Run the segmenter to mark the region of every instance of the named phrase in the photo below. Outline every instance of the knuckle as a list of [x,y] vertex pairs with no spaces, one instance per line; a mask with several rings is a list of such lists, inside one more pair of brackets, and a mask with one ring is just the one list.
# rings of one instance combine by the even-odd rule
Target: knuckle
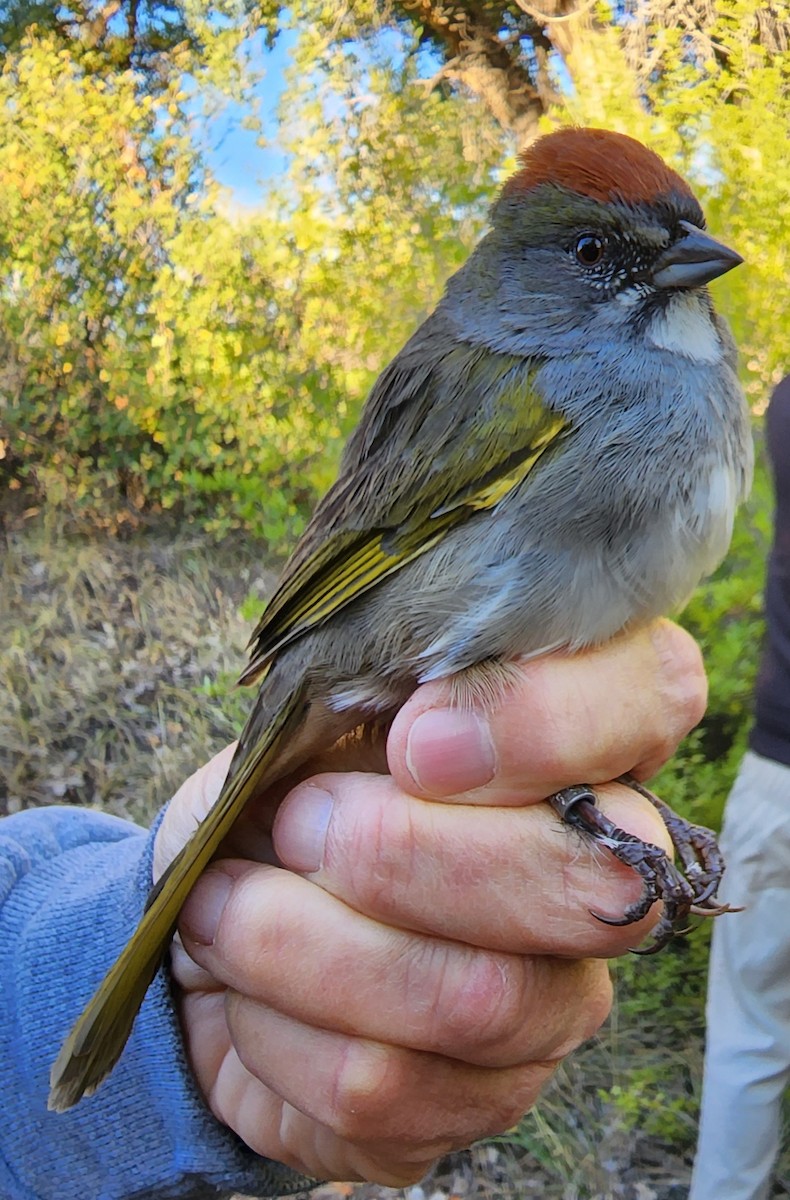
[[597,960],[585,960],[576,964],[573,1007],[568,1009],[568,1021],[562,1027],[549,1057],[555,1066],[563,1059],[595,1034],[608,1016],[611,1009],[613,994],[612,982],[605,962]]
[[457,1131],[455,1139],[456,1148],[484,1138],[495,1136],[513,1128],[533,1105],[545,1083],[555,1071],[557,1064],[552,1060],[504,1070],[497,1073],[495,1085],[489,1083],[483,1096],[478,1096],[473,1110],[469,1112],[466,1129]]
[[[224,910],[216,947],[235,986],[253,996],[263,997],[269,989],[267,984],[278,977],[280,964],[292,961],[295,930],[301,919],[300,893],[301,879],[277,868],[264,867],[248,873],[237,880]],[[271,889],[274,885],[277,890],[276,901]],[[260,919],[261,911],[266,913],[266,921]]]
[[[527,767],[529,784],[548,783],[553,787],[561,781],[571,782],[588,771],[592,762],[609,753],[610,744],[615,736],[615,712],[600,701],[600,662],[584,654],[574,656],[531,660],[523,666],[528,690],[523,695],[523,724],[513,742],[518,748],[520,775]],[[511,726],[509,734],[516,733]]]
[[342,1055],[335,1075],[329,1107],[329,1124],[334,1134],[342,1139],[357,1143],[381,1137],[382,1120],[385,1113],[395,1105],[402,1096],[404,1081],[398,1055],[386,1046],[349,1039]]
[[347,861],[354,864],[348,880],[350,891],[349,900],[355,906],[384,918],[398,913],[402,881],[415,878],[419,850],[419,835],[413,820],[411,806],[406,803],[399,803],[397,793],[378,797],[378,802],[359,806],[359,819],[354,822]]
[[560,1060],[551,1059],[538,1063],[532,1063],[527,1066],[511,1070],[504,1076],[502,1092],[499,1102],[492,1105],[484,1131],[480,1136],[488,1137],[495,1136],[513,1128],[534,1105],[542,1089],[557,1069]]
[[[237,881],[223,913],[220,929],[220,936],[215,944],[220,948],[225,962],[231,963],[241,978],[247,979],[255,974],[264,950],[262,945],[263,931],[260,925],[251,919],[251,913],[255,911],[259,888],[250,875]],[[279,939],[279,921],[275,918],[265,933],[266,941]],[[280,906],[273,906],[276,914],[282,911]]]
[[668,621],[658,622],[653,634],[653,641],[658,655],[663,693],[667,701],[672,729],[685,733],[699,723],[704,714],[707,701],[707,680],[700,648],[692,636],[680,627]]
[[262,1067],[261,1056],[261,1043],[259,1038],[251,1035],[251,1031],[255,1028],[261,1014],[257,1002],[235,991],[227,990],[223,998],[224,1016],[236,1056],[249,1075],[260,1079]]
[[461,1047],[482,1049],[509,1043],[520,1034],[524,1021],[524,976],[521,959],[479,951],[473,951],[461,965],[461,969],[447,970],[440,973],[435,1018],[441,1028],[438,1032],[443,1043],[451,1042],[453,1048]]
[[[523,665],[522,695],[525,712],[528,716],[523,725],[522,753],[528,758],[532,772],[539,777],[553,774],[566,757],[568,744],[564,701],[561,693],[564,663],[558,667],[558,661],[547,658],[536,658]],[[581,697],[577,691],[574,702],[578,708]]]
[[512,1129],[520,1122],[524,1115],[533,1104],[536,1097],[532,1096],[527,1104],[517,1099],[515,1094],[512,1093],[502,1098],[502,1102],[489,1113],[476,1139],[496,1137],[503,1134]]

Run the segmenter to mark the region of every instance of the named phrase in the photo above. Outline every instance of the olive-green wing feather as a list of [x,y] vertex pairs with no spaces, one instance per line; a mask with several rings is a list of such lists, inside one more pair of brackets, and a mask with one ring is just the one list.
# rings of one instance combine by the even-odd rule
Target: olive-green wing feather
[[[316,511],[253,635],[254,654],[241,682],[253,682],[277,652],[437,544],[451,530],[474,512],[493,507],[524,480],[540,457],[568,431],[567,420],[543,406],[533,387],[534,365],[525,360],[463,346],[445,355],[428,371],[395,370],[399,359],[383,374],[366,410],[386,419],[395,407],[401,415],[398,424],[373,436],[364,417],[342,463],[340,478]],[[386,403],[388,392],[408,385],[408,402]]]
[[85,1095],[91,1094],[113,1068],[128,1038],[136,1016],[176,928],[178,915],[189,893],[256,788],[261,775],[298,728],[305,708],[303,690],[297,688],[252,749],[213,807],[152,890],[145,911],[135,931],[72,1028],[51,1070],[48,1108],[64,1112]]

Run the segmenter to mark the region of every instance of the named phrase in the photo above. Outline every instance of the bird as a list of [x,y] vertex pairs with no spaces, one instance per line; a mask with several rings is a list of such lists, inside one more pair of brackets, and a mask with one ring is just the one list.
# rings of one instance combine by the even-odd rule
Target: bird
[[[384,727],[418,685],[449,678],[456,704],[502,700],[513,663],[538,654],[581,652],[682,608],[703,576],[714,570],[727,552],[736,511],[750,487],[753,450],[733,338],[705,286],[744,260],[706,231],[702,209],[689,184],[660,155],[626,135],[603,129],[564,127],[529,144],[491,208],[489,228],[463,266],[451,277],[437,306],[377,378],[342,456],[337,479],[314,510],[252,635],[250,661],[240,680],[259,688],[219,799],[152,890],[138,927],[72,1029],[52,1069],[49,1107],[61,1112],[98,1087],[120,1056],[148,987],[163,959],[189,892],[250,800],[355,729]],[[550,798],[556,813],[633,867],[643,879],[643,895],[615,924],[638,920],[658,898],[665,902],[654,947],[662,946],[693,912],[719,914],[714,892],[723,868],[713,834],[685,821],[629,776],[625,781],[655,802],[666,821],[679,861],[613,826],[597,808],[595,790],[582,782]]]

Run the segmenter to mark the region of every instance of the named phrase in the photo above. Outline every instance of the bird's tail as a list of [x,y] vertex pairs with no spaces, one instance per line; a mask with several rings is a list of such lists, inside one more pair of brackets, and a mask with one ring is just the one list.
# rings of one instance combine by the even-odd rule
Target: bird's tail
[[273,763],[279,758],[285,740],[293,738],[304,720],[306,709],[306,685],[295,688],[281,708],[267,724],[236,770],[232,770],[220,797],[153,889],[135,932],[74,1025],[51,1070],[48,1108],[63,1112],[97,1089],[116,1063],[129,1036],[137,1014],[175,930],[179,912],[191,890],[248,801],[269,777]]

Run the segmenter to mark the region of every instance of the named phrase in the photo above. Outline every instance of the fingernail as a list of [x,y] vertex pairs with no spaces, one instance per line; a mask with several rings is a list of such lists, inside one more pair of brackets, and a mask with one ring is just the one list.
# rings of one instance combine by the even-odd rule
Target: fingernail
[[333,808],[333,798],[326,790],[310,784],[304,784],[296,787],[285,799],[278,812],[273,833],[275,850],[281,862],[292,870],[307,873],[318,871],[323,863],[327,832]]
[[406,766],[420,789],[429,794],[441,797],[468,791],[485,784],[493,778],[496,767],[495,751],[487,722],[476,714],[458,709],[438,709],[425,712],[416,718],[408,735],[406,753]]
[[232,880],[224,871],[209,868],[201,877],[193,889],[183,907],[179,919],[179,925],[185,935],[200,944],[212,945],[228,898],[233,884]]

